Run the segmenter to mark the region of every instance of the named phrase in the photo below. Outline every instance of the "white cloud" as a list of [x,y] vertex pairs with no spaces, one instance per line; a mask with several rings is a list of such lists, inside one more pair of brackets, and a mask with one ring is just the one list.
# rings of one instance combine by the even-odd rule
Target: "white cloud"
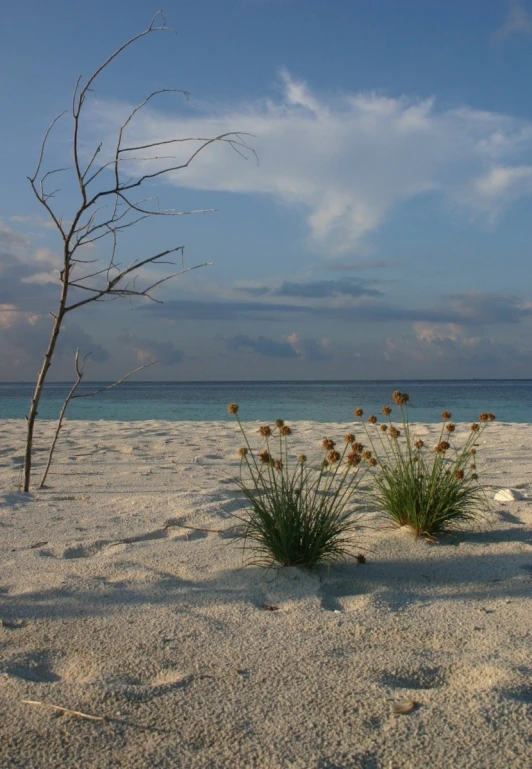
[[520,0],[510,0],[510,7],[504,23],[495,33],[494,38],[500,41],[505,39],[512,34],[532,34],[532,14],[527,11],[521,4]]
[[[196,112],[176,115],[151,109],[141,112],[125,138],[130,147],[180,137],[213,137],[236,129],[256,136],[248,141],[258,150],[260,165],[250,156],[247,162],[236,156],[227,145],[210,146],[190,167],[166,178],[174,185],[191,188],[267,195],[304,213],[313,243],[334,253],[364,247],[363,238],[377,229],[402,204],[418,196],[437,193],[450,207],[468,216],[483,216],[493,222],[516,198],[531,191],[532,168],[522,160],[532,148],[532,123],[505,115],[468,108],[438,109],[434,99],[414,100],[371,93],[353,93],[331,98],[315,95],[307,85],[282,70],[282,98],[254,102],[211,115]],[[101,133],[110,140],[130,105],[102,101],[92,107],[92,127],[95,136]],[[150,156],[174,154],[181,163],[195,145],[186,143],[157,148]],[[162,167],[162,160],[138,162],[141,171],[154,171]]]

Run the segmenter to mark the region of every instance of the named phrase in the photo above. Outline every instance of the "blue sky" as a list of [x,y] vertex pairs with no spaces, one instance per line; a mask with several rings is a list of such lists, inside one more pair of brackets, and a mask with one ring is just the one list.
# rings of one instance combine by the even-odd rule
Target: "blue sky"
[[[184,211],[215,208],[217,212],[148,220],[125,232],[119,243],[119,260],[125,264],[172,246],[185,245],[185,266],[215,262],[163,285],[156,296],[163,304],[140,300],[93,305],[68,316],[50,379],[71,379],[75,348],[90,354],[87,379],[112,379],[156,357],[160,363],[142,372],[141,378],[161,380],[532,377],[532,100],[528,83],[532,65],[532,0],[448,0],[444,3],[409,0],[184,0],[163,9],[177,35],[157,32],[129,49],[97,82],[85,114],[82,147],[87,158],[101,140],[103,160],[125,115],[155,88],[184,88],[191,100],[172,93],[153,100],[128,128],[128,140],[136,145],[189,136],[212,137],[228,131],[246,131],[251,149],[243,157],[222,144],[205,149],[188,169],[147,185],[143,195],[158,199],[162,208]],[[59,289],[60,242],[28,185],[43,134],[51,120],[69,105],[76,76],[90,74],[118,45],[147,26],[156,8],[141,0],[84,3],[29,0],[4,9],[0,41],[2,120],[0,211],[0,381],[32,380],[39,367]],[[50,169],[71,164],[71,125],[67,114],[53,134],[44,163]],[[78,191],[68,171],[62,174],[54,204],[67,222],[78,205]],[[161,161],[152,159],[129,164],[128,173],[159,169]],[[105,242],[90,250],[92,259],[108,259]],[[160,266],[140,277],[147,282],[166,274]]]

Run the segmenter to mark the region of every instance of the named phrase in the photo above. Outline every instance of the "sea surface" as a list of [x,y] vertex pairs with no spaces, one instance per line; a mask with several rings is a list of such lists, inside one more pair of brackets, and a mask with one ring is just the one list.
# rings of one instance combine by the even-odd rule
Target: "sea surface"
[[[494,412],[498,421],[532,423],[532,380],[438,380],[382,381],[233,382],[126,382],[117,387],[94,396],[75,398],[69,405],[66,418],[74,420],[104,420],[135,421],[139,420],[214,421],[234,419],[227,414],[227,405],[233,401],[239,404],[241,421],[305,420],[348,423],[352,420],[354,407],[362,407],[366,415],[378,414],[385,404],[393,405],[391,394],[395,389],[410,395],[409,417],[412,422],[438,422],[443,410],[450,410],[454,421],[475,421],[482,410]],[[30,383],[0,383],[0,419],[23,419],[27,413],[34,385]],[[71,385],[67,383],[52,383],[45,386],[39,409],[39,419],[56,419]],[[104,382],[82,384],[76,392],[83,396],[109,384]]]

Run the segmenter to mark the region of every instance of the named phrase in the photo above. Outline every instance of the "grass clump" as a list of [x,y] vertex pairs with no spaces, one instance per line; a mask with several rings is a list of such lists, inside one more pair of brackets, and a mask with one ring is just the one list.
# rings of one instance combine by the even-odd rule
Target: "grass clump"
[[240,462],[240,476],[235,482],[247,501],[245,513],[238,518],[244,522],[244,530],[241,536],[245,546],[254,552],[253,562],[267,564],[277,563],[283,566],[294,566],[312,569],[319,563],[330,563],[344,558],[352,554],[352,534],[356,524],[349,505],[362,477],[360,454],[353,449],[354,435],[346,435],[342,451],[337,450],[335,441],[329,438],[322,439],[322,450],[317,463],[309,462],[306,455],[292,456],[289,450],[289,439],[293,430],[280,419],[273,426],[265,425],[259,428],[260,446],[253,449],[238,416],[238,404],[230,404],[227,411],[235,417],[244,439],[244,446],[239,450]]
[[[381,410],[386,420],[381,423],[374,414],[368,418],[364,428],[379,468],[374,473],[374,484],[368,498],[377,510],[385,515],[398,526],[409,526],[416,535],[433,536],[477,517],[480,505],[486,502],[486,496],[478,475],[476,463],[476,445],[486,426],[496,418],[492,413],[482,413],[478,422],[471,424],[468,436],[461,446],[453,445],[456,426],[451,420],[451,412],[442,412],[442,424],[437,443],[428,447],[423,440],[415,438],[408,416],[408,394],[395,391],[392,397],[399,411],[400,421],[399,427],[392,422],[392,407],[386,406]],[[362,417],[362,409],[355,409],[355,416]]]

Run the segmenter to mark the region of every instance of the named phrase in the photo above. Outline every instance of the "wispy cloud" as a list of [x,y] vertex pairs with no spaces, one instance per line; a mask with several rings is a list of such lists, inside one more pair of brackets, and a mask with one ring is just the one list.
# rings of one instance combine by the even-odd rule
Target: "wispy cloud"
[[[305,82],[282,70],[280,97],[222,108],[210,114],[198,110],[177,115],[148,108],[128,130],[129,146],[168,141],[177,137],[210,137],[237,130],[256,136],[250,140],[259,153],[260,164],[240,158],[225,144],[213,146],[198,156],[191,167],[169,176],[168,181],[177,186],[199,189],[265,195],[304,214],[312,243],[328,255],[355,249],[364,252],[364,238],[379,228],[399,206],[419,196],[438,195],[446,207],[469,217],[480,216],[494,222],[516,198],[532,192],[532,166],[529,160],[532,143],[532,123],[502,114],[464,107],[440,110],[434,99],[414,100],[404,96],[392,97],[376,93],[347,93],[334,97],[314,93]],[[116,102],[102,101],[91,106],[94,131],[110,137],[130,107]],[[195,143],[165,146],[181,163]],[[155,160],[142,162],[142,169],[159,170],[162,162]]]
[[373,296],[382,296],[383,292],[368,286],[369,281],[357,278],[347,277],[342,280],[334,281],[329,280],[301,282],[289,281],[284,281],[278,286],[239,286],[240,291],[258,296],[271,296],[301,298],[354,297]]
[[500,28],[493,35],[494,40],[501,41],[514,34],[519,34],[532,35],[532,14],[525,9],[521,3],[521,0],[510,0],[510,7],[504,22]]
[[212,299],[207,301],[186,299],[169,301],[162,304],[151,304],[138,308],[139,312],[168,320],[195,321],[224,321],[293,323],[295,319],[341,322],[388,323],[411,323],[420,322],[440,324],[458,324],[468,327],[487,325],[511,325],[521,323],[532,317],[532,303],[516,296],[483,292],[470,292],[445,296],[430,306],[402,307],[380,299],[371,297],[339,303],[334,300],[316,301],[308,298],[297,303],[262,301],[258,298],[254,302],[233,300],[217,301]]

